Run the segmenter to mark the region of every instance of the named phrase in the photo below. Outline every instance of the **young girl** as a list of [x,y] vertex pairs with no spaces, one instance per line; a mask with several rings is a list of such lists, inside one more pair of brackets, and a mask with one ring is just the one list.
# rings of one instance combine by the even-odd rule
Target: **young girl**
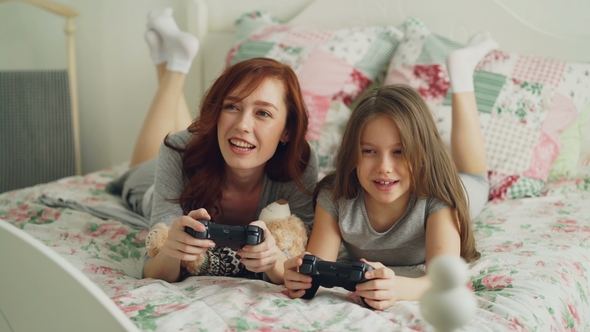
[[[364,95],[349,119],[336,160],[336,170],[318,183],[314,225],[307,248],[308,252],[328,261],[336,260],[342,242],[351,260],[363,260],[376,269],[366,273],[367,282],[357,285],[356,292],[373,308],[385,310],[399,300],[418,300],[430,284],[428,277],[410,278],[398,276],[388,266],[408,266],[429,263],[434,257],[445,254],[459,255],[469,262],[479,258],[471,228],[470,215],[477,215],[487,200],[488,190],[485,150],[479,124],[472,79],[474,69],[480,59],[498,45],[485,33],[474,38],[467,47],[451,53],[447,61],[453,92],[452,100],[453,124],[451,139],[452,156],[442,141],[429,108],[419,94],[407,85],[392,85],[373,89]],[[297,272],[302,263],[301,256],[285,261],[285,284],[292,298],[301,297],[311,285],[311,277]]]
[[[150,219],[152,230],[146,241],[149,250],[151,246],[158,245],[157,252],[147,259],[144,268],[144,276],[174,282],[186,277],[186,271],[181,268],[181,261],[203,261],[205,274],[251,276],[263,272],[273,282],[282,283],[284,253],[277,248],[274,238],[262,221],[257,220],[262,208],[282,198],[289,203],[292,212],[310,226],[313,217],[312,192],[317,180],[317,162],[315,154],[305,139],[308,123],[308,117],[296,75],[291,68],[274,60],[258,58],[244,61],[227,68],[212,85],[202,100],[199,116],[192,122],[183,93],[185,77],[198,50],[199,42],[194,36],[180,30],[174,21],[171,8],[149,12],[146,38],[157,70],[159,86],[137,140],[131,161],[131,169],[108,186],[112,193],[119,193],[132,210]],[[264,230],[264,242],[254,246],[246,246],[237,252],[225,247],[216,247],[212,240],[194,238],[184,231],[186,225],[202,233],[206,228],[195,219],[212,220],[216,223],[236,225],[255,224]],[[167,225],[165,241],[162,245],[151,243],[150,239],[156,238],[154,226],[161,223]],[[252,273],[243,274],[244,269]]]

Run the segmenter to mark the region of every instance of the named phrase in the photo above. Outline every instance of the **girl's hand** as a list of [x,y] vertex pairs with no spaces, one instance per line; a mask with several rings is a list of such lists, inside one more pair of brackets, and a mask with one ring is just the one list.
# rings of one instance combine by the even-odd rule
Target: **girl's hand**
[[200,209],[191,211],[188,215],[180,217],[174,220],[168,233],[167,239],[161,250],[164,253],[169,256],[180,260],[189,261],[195,261],[200,255],[204,253],[210,248],[215,246],[214,242],[208,239],[197,239],[193,237],[184,230],[185,226],[191,227],[197,231],[202,232],[206,230],[204,225],[195,219],[203,219],[210,220],[211,218],[207,211],[202,208]]
[[244,264],[247,270],[257,273],[262,272],[267,272],[275,267],[277,260],[282,253],[277,246],[274,238],[263,221],[255,221],[250,224],[262,228],[264,232],[264,241],[257,245],[247,245],[236,252],[241,257],[240,262]]
[[305,252],[300,255],[301,256],[289,259],[284,262],[284,283],[288,291],[291,298],[298,298],[302,297],[307,289],[311,288],[312,284],[312,277],[299,273],[299,268],[302,264],[303,260],[302,259],[304,255],[309,253]]
[[356,290],[357,294],[364,298],[365,302],[370,306],[376,309],[381,310],[391,307],[398,300],[398,292],[395,272],[378,262],[369,262],[364,259],[360,260],[371,265],[374,269],[365,273],[365,278],[369,280],[356,286]]

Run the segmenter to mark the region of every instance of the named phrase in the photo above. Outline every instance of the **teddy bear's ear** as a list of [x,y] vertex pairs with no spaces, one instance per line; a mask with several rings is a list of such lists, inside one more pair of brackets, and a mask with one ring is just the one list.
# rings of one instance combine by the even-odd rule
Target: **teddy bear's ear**
[[150,257],[155,257],[159,252],[162,247],[166,241],[170,227],[163,223],[157,223],[150,231],[147,236],[145,241],[146,243],[147,252]]
[[275,219],[286,218],[290,216],[291,214],[288,202],[286,200],[280,199],[266,206],[261,212],[259,216],[259,220],[261,220],[266,223],[271,220]]

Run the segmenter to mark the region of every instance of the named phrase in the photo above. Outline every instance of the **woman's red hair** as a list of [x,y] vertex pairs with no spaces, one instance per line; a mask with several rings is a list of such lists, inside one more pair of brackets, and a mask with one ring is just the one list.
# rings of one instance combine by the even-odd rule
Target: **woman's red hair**
[[185,148],[175,147],[165,139],[165,146],[183,153],[183,171],[185,178],[185,187],[178,201],[186,214],[192,210],[201,208],[222,213],[219,203],[222,197],[222,189],[224,182],[225,163],[220,150],[217,135],[217,125],[225,98],[237,88],[241,86],[239,98],[244,99],[268,79],[273,79],[284,84],[284,101],[288,112],[286,126],[290,141],[285,145],[279,144],[274,154],[265,166],[265,171],[270,180],[283,182],[294,181],[301,190],[306,192],[299,178],[308,165],[311,153],[309,145],[305,138],[308,126],[308,113],[301,92],[297,76],[290,67],[275,60],[267,58],[254,58],[239,62],[226,68],[205,94],[200,106],[200,113],[196,120],[188,127],[188,131],[193,135]]

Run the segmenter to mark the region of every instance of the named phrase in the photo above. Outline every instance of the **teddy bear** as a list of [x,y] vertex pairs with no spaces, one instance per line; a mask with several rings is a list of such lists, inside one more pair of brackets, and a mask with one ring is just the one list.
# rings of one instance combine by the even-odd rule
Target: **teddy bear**
[[[309,233],[309,229],[296,215],[292,215],[287,201],[281,199],[271,203],[262,210],[258,219],[264,221],[268,229],[275,239],[277,247],[284,252],[287,257],[296,257],[305,251]],[[181,267],[190,275],[226,276],[241,277],[251,277],[252,272],[246,270],[243,264],[240,263],[235,251],[230,248],[217,246],[210,249],[193,261],[181,261]],[[154,226],[146,238],[146,245],[149,257],[156,257],[167,238],[170,227],[163,223],[159,223]]]

